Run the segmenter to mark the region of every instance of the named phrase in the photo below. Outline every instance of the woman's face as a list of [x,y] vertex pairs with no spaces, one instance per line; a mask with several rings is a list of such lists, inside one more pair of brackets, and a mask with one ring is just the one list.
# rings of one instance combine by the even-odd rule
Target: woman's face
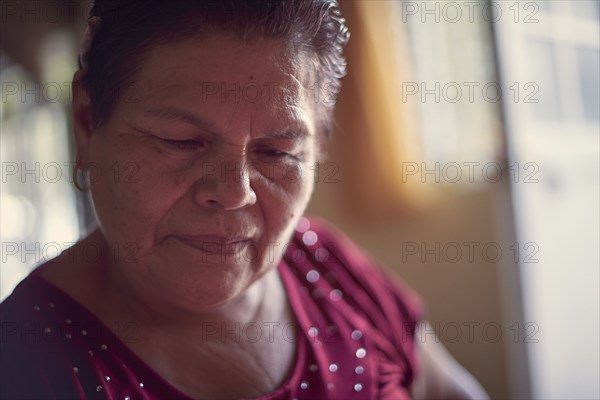
[[256,40],[245,43],[232,37],[214,35],[210,37],[187,39],[154,47],[134,77],[134,83],[122,94],[112,114],[103,126],[78,145],[80,159],[90,164],[91,192],[100,227],[116,257],[110,258],[117,272],[137,295],[190,310],[208,310],[224,303],[241,293],[262,275],[277,264],[298,220],[307,206],[314,184],[314,166],[318,143],[314,97],[298,95],[313,82],[303,57],[276,40]]

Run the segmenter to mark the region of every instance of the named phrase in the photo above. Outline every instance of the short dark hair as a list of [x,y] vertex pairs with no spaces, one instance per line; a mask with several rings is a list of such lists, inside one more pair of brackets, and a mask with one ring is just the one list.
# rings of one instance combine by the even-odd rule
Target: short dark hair
[[[101,0],[95,0],[89,16],[100,18],[100,27],[93,35],[88,51],[81,56],[85,62],[85,72],[81,82],[91,98],[92,122],[95,127],[100,126],[110,115],[121,91],[126,87],[143,60],[144,56],[153,45],[179,39],[199,33],[221,32],[231,32],[242,38],[254,37],[279,38],[291,41],[314,57],[317,87],[327,86],[328,99],[334,99],[341,87],[340,79],[346,74],[346,62],[342,51],[349,37],[349,32],[339,9],[337,0]],[[330,101],[320,112],[325,134],[330,131],[334,101]]]

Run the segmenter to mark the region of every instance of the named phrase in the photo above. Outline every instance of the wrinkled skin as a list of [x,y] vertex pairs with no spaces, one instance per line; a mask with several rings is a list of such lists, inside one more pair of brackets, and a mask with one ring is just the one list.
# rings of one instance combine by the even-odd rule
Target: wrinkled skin
[[314,186],[313,167],[319,145],[315,107],[310,97],[297,95],[311,83],[311,74],[304,57],[280,41],[269,39],[255,40],[245,43],[233,37],[213,35],[207,38],[192,38],[153,47],[135,77],[134,83],[121,98],[107,121],[93,133],[82,125],[76,131],[78,155],[83,165],[89,167],[91,192],[101,231],[113,253],[112,275],[143,302],[159,307],[197,311],[209,311],[242,294],[277,264],[298,220],[307,206]]

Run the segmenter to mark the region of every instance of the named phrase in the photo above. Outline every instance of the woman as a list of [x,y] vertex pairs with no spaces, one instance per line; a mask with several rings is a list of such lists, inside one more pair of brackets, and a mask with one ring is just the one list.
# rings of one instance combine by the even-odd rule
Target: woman
[[341,51],[349,35],[334,0],[202,2],[198,1],[96,0],[81,52],[81,67],[73,79],[73,124],[77,149],[77,169],[86,173],[88,183],[76,186],[90,192],[99,228],[68,251],[36,269],[2,305],[2,398],[94,398],[129,399],[248,398],[340,398],[472,397],[485,395],[469,376],[429,340],[420,344],[415,335],[420,316],[418,301],[408,288],[396,282],[342,236],[322,222],[301,217],[312,194],[315,177],[311,167],[318,159],[332,119],[332,98],[346,69]]

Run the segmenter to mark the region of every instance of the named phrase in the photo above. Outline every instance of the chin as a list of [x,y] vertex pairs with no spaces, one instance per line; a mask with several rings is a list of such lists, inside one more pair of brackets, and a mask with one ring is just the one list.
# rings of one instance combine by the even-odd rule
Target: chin
[[178,307],[191,311],[201,312],[210,310],[220,306],[237,297],[249,287],[259,274],[249,265],[243,265],[232,263],[211,264],[207,263],[199,266],[197,262],[178,262],[174,260],[170,263],[173,267],[166,271],[162,268],[158,271],[154,271],[153,276],[154,285],[166,300]]

